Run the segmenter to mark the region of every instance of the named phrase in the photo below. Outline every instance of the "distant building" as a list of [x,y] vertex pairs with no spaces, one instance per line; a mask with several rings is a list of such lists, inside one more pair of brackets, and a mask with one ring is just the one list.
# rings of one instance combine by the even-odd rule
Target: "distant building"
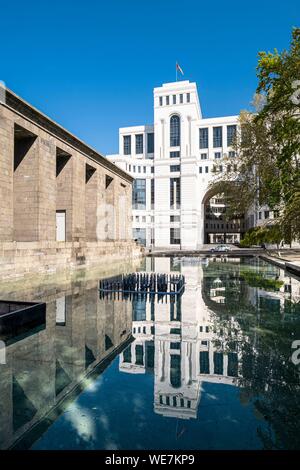
[[[203,118],[196,85],[187,81],[171,82],[154,89],[154,124],[150,126],[140,126],[119,128],[119,154],[106,157],[135,178],[133,187],[132,214],[133,237],[148,247],[196,249],[205,243],[219,243],[239,241],[244,232],[258,222],[260,209],[233,220],[225,221],[226,201],[220,201],[220,197],[213,190],[210,185],[216,177],[234,168],[237,157],[232,146],[238,126],[238,116]],[[272,212],[263,211],[264,217],[272,217]]]

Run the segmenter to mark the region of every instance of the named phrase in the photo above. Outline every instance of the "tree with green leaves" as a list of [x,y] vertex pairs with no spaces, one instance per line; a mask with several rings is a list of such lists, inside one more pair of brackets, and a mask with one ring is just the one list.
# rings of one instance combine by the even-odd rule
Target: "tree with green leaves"
[[[272,230],[279,239],[284,239],[288,242],[294,239],[300,239],[300,28],[295,28],[292,33],[292,39],[289,51],[259,52],[257,70],[258,84],[254,102],[255,112],[243,111],[239,116],[239,129],[235,141],[235,149],[239,158],[236,166],[228,164],[229,171],[224,175],[220,176],[215,184],[217,191],[226,195],[231,208],[228,213],[229,218],[238,213],[245,213],[251,209],[266,205],[278,215],[271,224],[277,228]],[[272,234],[266,230],[259,234],[261,238],[270,239]]]

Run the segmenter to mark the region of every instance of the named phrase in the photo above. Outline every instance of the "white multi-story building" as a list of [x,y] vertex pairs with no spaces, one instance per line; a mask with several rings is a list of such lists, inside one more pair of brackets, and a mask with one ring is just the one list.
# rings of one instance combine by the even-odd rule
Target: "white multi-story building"
[[241,232],[245,231],[244,222],[240,219],[226,223],[223,219],[221,210],[216,216],[216,211],[208,207],[210,199],[215,195],[210,185],[216,175],[229,170],[228,166],[236,164],[236,157],[232,145],[236,132],[238,116],[232,116],[212,118],[203,118],[196,85],[187,81],[179,81],[172,83],[168,83],[154,89],[154,125],[120,128],[119,133],[119,154],[107,157],[135,178],[133,193],[133,237],[148,246],[163,248],[197,249],[204,243],[217,242],[231,242],[239,240]]

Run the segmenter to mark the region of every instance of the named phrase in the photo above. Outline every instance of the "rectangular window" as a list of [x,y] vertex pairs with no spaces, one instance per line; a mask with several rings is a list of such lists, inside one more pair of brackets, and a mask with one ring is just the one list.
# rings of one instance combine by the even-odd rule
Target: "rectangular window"
[[162,106],[163,104],[163,98],[161,97],[159,97],[159,105]]
[[187,99],[187,103],[191,102],[190,101],[190,93],[187,93],[186,97]]
[[123,149],[124,155],[131,155],[131,136],[129,135],[127,135],[123,137]]
[[208,128],[200,128],[199,131],[199,147],[200,149],[204,148],[208,148]]
[[133,165],[133,172],[136,172],[136,167],[137,166]]
[[173,104],[176,104],[176,95],[173,95]]
[[151,209],[154,209],[155,199],[155,181],[154,179],[155,178],[151,179]]
[[267,219],[269,218],[269,211],[264,211],[264,218]]
[[223,167],[221,164],[219,167],[219,172],[222,172],[223,171]]
[[138,241],[141,245],[145,246],[146,244],[146,229],[144,228],[133,228],[133,239]]
[[133,181],[132,194],[132,205],[133,209],[146,209],[146,180],[144,179],[136,179]]
[[170,154],[170,158],[180,158],[180,151],[171,151]]
[[228,154],[230,158],[234,158],[236,156],[235,151],[229,151]]
[[262,218],[262,212],[260,210],[259,215],[259,220],[263,219]]
[[209,352],[207,351],[200,351],[200,374],[209,374]]
[[143,134],[138,134],[135,136],[136,146],[136,154],[143,154]]
[[215,152],[214,155],[215,159],[220,159],[221,157],[221,152]]
[[170,178],[170,208],[173,209],[179,209],[180,207],[180,182],[180,178]]
[[150,153],[154,153],[154,133],[148,133],[147,136],[147,152]]
[[208,173],[208,169],[209,170],[207,165],[205,168],[205,173]]
[[180,165],[171,165],[170,168],[170,172],[179,172],[180,170]]
[[131,165],[129,163],[129,171],[131,171]]
[[214,352],[214,374],[222,375],[223,373],[223,353],[219,352]]
[[143,172],[146,173],[146,167],[144,166],[143,168]]
[[171,215],[170,218],[170,222],[180,222],[180,216],[178,215]]
[[151,172],[153,175],[154,171],[154,166],[152,166],[151,168]]
[[222,127],[220,126],[213,128],[213,146],[214,148],[218,147],[222,147]]
[[138,166],[138,173],[141,173],[141,168],[142,167]]
[[180,103],[183,103],[183,94],[180,94]]
[[202,167],[199,167],[199,173],[202,174]]
[[227,146],[232,146],[234,142],[236,134],[236,125],[228,125],[227,128]]
[[171,245],[176,244],[180,244],[180,228],[176,228],[172,227],[170,229],[170,243]]
[[206,160],[207,158],[207,153],[201,153],[201,160]]
[[166,96],[166,105],[169,105],[169,96]]

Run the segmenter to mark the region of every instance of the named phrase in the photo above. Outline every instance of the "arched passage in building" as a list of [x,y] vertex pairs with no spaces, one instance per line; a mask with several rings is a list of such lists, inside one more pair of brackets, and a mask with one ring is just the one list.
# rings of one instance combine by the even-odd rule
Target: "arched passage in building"
[[203,223],[204,230],[203,239],[205,244],[212,244],[235,243],[240,241],[243,237],[245,230],[245,225],[244,214],[237,215],[233,218],[229,219],[227,217],[229,206],[228,199],[224,193],[218,193],[216,189],[212,186],[206,193],[202,201],[202,205],[204,220],[204,225]]

